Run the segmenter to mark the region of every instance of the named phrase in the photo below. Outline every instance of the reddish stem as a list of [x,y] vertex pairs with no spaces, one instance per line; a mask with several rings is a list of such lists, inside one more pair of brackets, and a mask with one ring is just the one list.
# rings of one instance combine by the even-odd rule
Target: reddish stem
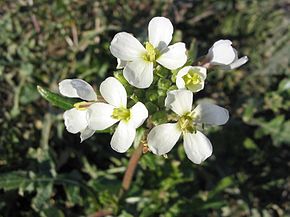
[[122,194],[129,189],[132,182],[132,179],[138,163],[140,158],[141,158],[143,151],[143,146],[144,146],[142,142],[141,142],[137,149],[134,151],[129,161],[128,166],[123,178],[122,184],[122,188],[120,192],[120,194]]

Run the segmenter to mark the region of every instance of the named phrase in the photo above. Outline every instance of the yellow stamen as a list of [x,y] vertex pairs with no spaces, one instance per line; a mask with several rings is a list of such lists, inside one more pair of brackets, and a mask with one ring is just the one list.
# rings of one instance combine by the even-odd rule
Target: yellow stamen
[[126,121],[126,122],[130,120],[131,116],[131,113],[129,109],[125,108],[115,108],[113,111],[112,118],[120,120]]
[[147,42],[146,42],[145,46],[146,50],[146,52],[143,56],[143,59],[146,61],[152,62],[156,61],[156,60],[160,55],[159,51],[156,49],[154,47],[151,43]]
[[185,133],[195,133],[196,131],[196,127],[194,123],[195,118],[193,112],[189,112],[180,117],[178,121],[178,125],[181,131]]
[[74,107],[78,110],[86,110],[92,103],[93,102],[88,102],[82,101],[84,102],[79,102],[74,104]]
[[191,69],[187,74],[182,77],[185,83],[185,85],[188,89],[193,90],[195,89],[197,85],[201,84],[203,80],[200,74],[200,70],[198,69]]

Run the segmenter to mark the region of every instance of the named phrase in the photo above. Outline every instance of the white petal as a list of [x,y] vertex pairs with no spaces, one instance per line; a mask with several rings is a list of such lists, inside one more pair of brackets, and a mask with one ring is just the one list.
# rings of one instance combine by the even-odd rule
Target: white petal
[[[189,71],[190,70],[198,69],[199,70],[198,73],[204,81],[206,78],[207,74],[206,69],[205,67],[195,66],[185,66],[187,67],[183,67],[177,74],[176,79],[176,84],[179,90],[180,89],[186,89],[185,83],[183,79],[183,76],[187,74]],[[204,82],[200,83],[202,84],[197,84],[194,90],[192,88],[191,91],[196,92],[200,91],[204,86]]]
[[68,132],[75,134],[83,130],[87,127],[88,124],[87,119],[87,111],[82,110],[78,110],[74,108],[64,112],[63,116],[64,120],[64,123]]
[[184,136],[184,146],[185,152],[187,156],[193,163],[200,164],[210,156],[211,156],[212,152],[212,147],[211,143],[205,135],[198,131],[197,132],[192,134],[188,133],[185,133]]
[[234,61],[238,60],[238,52],[234,47],[233,49],[235,54],[235,58],[233,62],[236,62]]
[[127,104],[127,94],[125,89],[123,86],[116,78],[112,77],[109,77],[103,81],[100,86],[100,92],[104,99],[110,104],[116,107],[122,107],[126,108]]
[[235,60],[236,54],[233,47],[231,46],[232,42],[229,40],[220,40],[216,42],[215,41],[214,45],[210,48],[208,53],[207,56],[210,60],[210,63],[213,65],[228,65],[232,63]]
[[141,57],[146,51],[142,44],[133,36],[130,34],[125,32],[121,32],[116,34],[111,42],[110,49],[111,52],[115,57],[120,59],[124,61],[133,61],[133,60],[141,58]]
[[153,63],[151,62],[146,61],[142,60],[135,60],[135,61],[127,63],[127,64],[123,72],[125,79],[132,85],[138,88],[148,88],[151,84],[153,81]]
[[78,98],[80,98],[87,101],[92,101],[97,100],[97,96],[92,86],[83,80],[79,79],[65,79],[59,83],[59,90],[61,94],[67,97]]
[[163,66],[168,69],[173,70],[178,68],[182,66],[186,63],[187,59],[186,52],[186,48],[184,43],[178,42],[168,47],[161,55],[156,61]]
[[129,149],[133,142],[136,134],[136,129],[130,125],[125,123],[126,122],[121,121],[118,125],[114,134],[111,140],[111,148],[120,153],[124,153],[125,152]]
[[149,149],[155,154],[159,155],[163,155],[169,152],[177,142],[181,134],[181,132],[178,127],[179,126],[175,123],[169,123],[165,124],[162,124],[155,127],[150,131],[147,138],[148,142]]
[[167,92],[167,96],[165,100],[165,107],[172,110],[173,111],[180,116],[181,116],[188,112],[191,112],[193,100],[193,94],[191,91],[185,90],[175,90]]
[[125,67],[127,63],[127,61],[122,60],[118,58],[117,59],[117,64],[116,69],[121,69]]
[[82,130],[80,135],[81,141],[82,142],[87,139],[91,137],[95,132],[95,130],[93,130],[87,127],[87,129],[86,127],[83,131]]
[[169,19],[168,19],[164,17],[153,17],[149,23],[148,28],[148,33],[149,41],[153,46],[159,50],[161,50],[169,44],[172,39],[173,30],[173,26]]
[[192,68],[193,70],[196,69],[200,70],[198,71],[200,76],[204,79],[202,80],[205,80],[207,76],[207,69],[204,67],[197,66],[193,66]]
[[129,121],[129,125],[130,124],[136,128],[140,127],[144,122],[147,119],[148,115],[148,111],[144,104],[140,102],[138,102],[130,109],[130,113],[131,117]]
[[232,70],[237,68],[243,65],[248,62],[248,58],[249,57],[246,56],[242,57],[238,59],[229,65],[228,66],[224,66],[223,69],[228,70]]
[[189,90],[195,93],[200,91],[200,90],[204,89],[204,82],[200,82],[202,83],[197,84],[193,87],[192,88],[188,88]]
[[111,105],[104,103],[95,103],[89,107],[88,112],[88,127],[94,130],[103,130],[111,126],[115,123],[119,121],[118,120],[111,117],[114,109],[115,107]]
[[204,103],[200,104],[193,110],[195,115],[199,116],[198,117],[198,122],[213,125],[221,125],[225,124],[228,120],[229,118],[229,114],[228,110],[216,105],[207,103]]
[[182,77],[188,73],[188,71],[193,67],[189,66],[186,66],[184,67],[178,71],[176,78],[176,84],[179,90],[180,89],[185,88],[185,83]]

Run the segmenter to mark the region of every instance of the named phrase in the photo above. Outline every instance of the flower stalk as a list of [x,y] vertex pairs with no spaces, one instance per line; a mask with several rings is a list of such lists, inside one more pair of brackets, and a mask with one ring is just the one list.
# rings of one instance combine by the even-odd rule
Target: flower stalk
[[145,142],[141,141],[138,147],[134,151],[130,158],[126,171],[123,177],[122,185],[119,193],[119,197],[122,197],[125,192],[129,190],[131,185],[134,174],[139,161],[141,157],[143,152],[144,143]]

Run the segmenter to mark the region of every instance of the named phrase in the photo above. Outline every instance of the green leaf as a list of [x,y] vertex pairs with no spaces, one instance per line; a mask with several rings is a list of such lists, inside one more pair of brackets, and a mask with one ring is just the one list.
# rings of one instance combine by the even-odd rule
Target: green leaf
[[83,199],[80,194],[80,187],[75,185],[65,185],[64,188],[65,188],[65,192],[67,196],[67,198],[70,203],[70,205],[74,205],[76,204],[81,205],[83,204],[83,200],[81,199]]
[[145,169],[149,168],[151,171],[155,171],[156,169],[156,163],[155,156],[151,154],[147,154],[143,155],[140,162],[141,166]]
[[197,51],[198,53],[197,45],[197,41],[194,37],[191,42],[190,47],[188,51],[188,55],[189,59],[187,63],[189,63],[190,66],[193,62],[195,62],[197,58]]
[[27,172],[21,171],[14,171],[12,172],[0,174],[0,189],[4,189],[5,191],[10,190],[27,187],[30,183],[29,181]]
[[211,209],[219,209],[225,205],[226,204],[225,201],[215,201],[211,202],[208,202],[201,205],[200,209],[204,210]]
[[254,141],[250,138],[246,138],[243,144],[243,145],[246,149],[251,150],[258,149],[258,148]]
[[218,193],[222,191],[233,184],[233,182],[234,182],[232,177],[231,176],[227,176],[225,177],[219,181],[215,187],[209,194],[208,198],[212,198],[214,196]]
[[40,86],[37,86],[37,89],[41,96],[55,106],[63,109],[66,110],[73,108],[75,103],[77,102],[76,100],[67,98],[55,93],[54,93],[47,89]]

